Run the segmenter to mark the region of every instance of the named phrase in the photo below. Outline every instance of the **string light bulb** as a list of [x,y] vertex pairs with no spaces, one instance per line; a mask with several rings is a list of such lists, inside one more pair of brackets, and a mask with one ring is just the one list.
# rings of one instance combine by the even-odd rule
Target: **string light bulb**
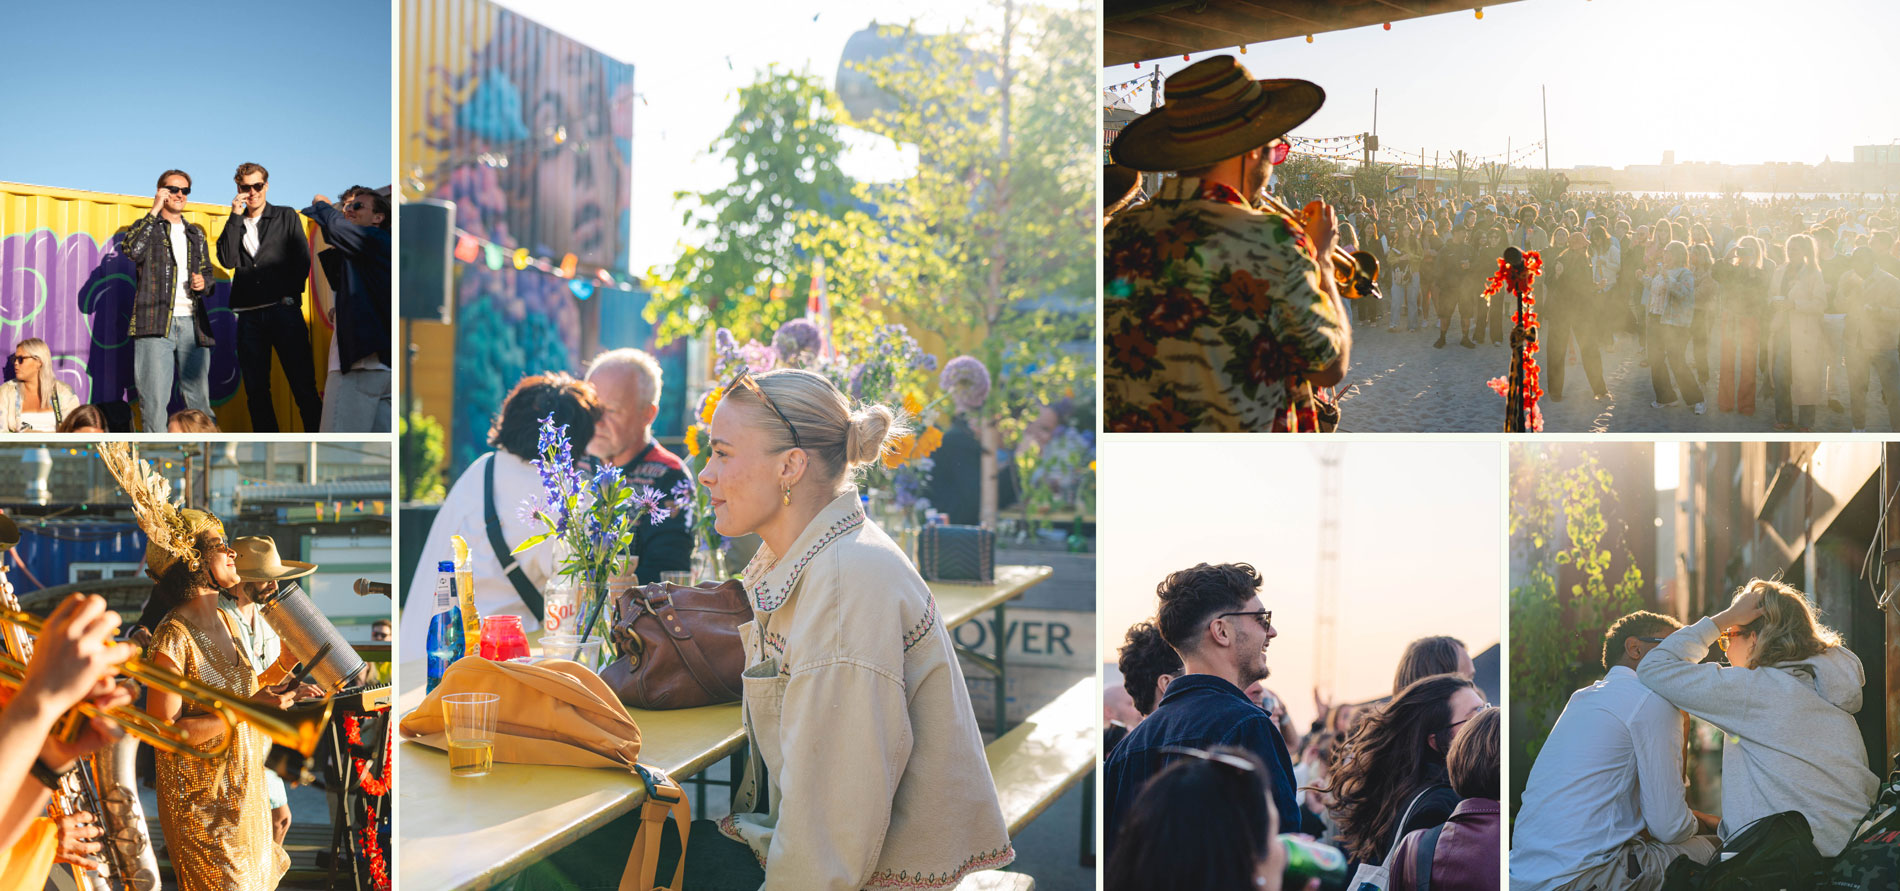
[[1391,29],[1391,22],[1385,22],[1382,26],[1384,30],[1389,32]]
[[1239,54],[1243,55],[1247,54],[1248,50],[1246,45],[1239,45],[1238,48]]
[[1484,12],[1482,7],[1475,7],[1475,18],[1481,21],[1484,17]]
[[1305,39],[1308,44],[1314,43],[1314,37],[1312,34],[1308,34]]

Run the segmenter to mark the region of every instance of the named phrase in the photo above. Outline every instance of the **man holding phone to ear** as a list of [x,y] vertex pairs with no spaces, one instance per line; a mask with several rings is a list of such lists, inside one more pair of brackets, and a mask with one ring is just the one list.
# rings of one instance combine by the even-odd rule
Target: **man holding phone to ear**
[[134,371],[144,432],[165,432],[174,383],[180,391],[186,406],[214,416],[209,401],[208,376],[213,340],[204,299],[211,293],[214,273],[207,236],[199,225],[185,221],[182,216],[192,185],[188,173],[173,169],[161,174],[150,213],[127,227],[118,249],[138,266],[137,283],[129,332],[134,344]]
[[275,350],[295,400],[306,433],[319,429],[322,407],[316,384],[313,356],[301,301],[310,270],[310,256],[302,221],[292,208],[267,203],[268,171],[257,163],[241,163],[234,176],[238,192],[217,243],[218,263],[234,270],[230,305],[237,318],[237,355],[253,432],[279,432],[271,395],[271,356]]

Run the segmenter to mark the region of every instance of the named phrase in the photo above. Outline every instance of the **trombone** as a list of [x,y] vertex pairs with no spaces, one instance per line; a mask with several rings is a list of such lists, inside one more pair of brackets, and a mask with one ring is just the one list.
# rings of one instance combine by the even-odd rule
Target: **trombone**
[[[219,743],[207,750],[193,745],[183,732],[129,705],[103,710],[82,701],[62,718],[55,731],[69,740],[79,731],[79,718],[104,717],[121,725],[125,731],[160,750],[212,760],[224,754],[235,741],[234,727],[239,720],[256,726],[270,739],[307,757],[316,751],[335,704],[326,697],[320,709],[300,712],[259,705],[223,693],[185,676],[144,661],[136,655],[121,665],[121,673],[154,687],[165,690],[221,719],[226,727]],[[0,624],[14,625],[36,638],[42,631],[44,619],[18,610],[0,609]],[[22,661],[0,652],[0,686],[18,688],[23,682],[26,668]]]

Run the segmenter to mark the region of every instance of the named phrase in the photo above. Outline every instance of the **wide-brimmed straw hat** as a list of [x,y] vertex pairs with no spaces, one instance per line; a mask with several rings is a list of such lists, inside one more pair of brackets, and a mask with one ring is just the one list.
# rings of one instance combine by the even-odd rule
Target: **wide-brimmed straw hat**
[[317,569],[316,564],[300,561],[282,559],[272,538],[268,536],[254,537],[241,537],[234,540],[230,546],[236,551],[235,568],[240,578],[246,581],[271,581],[293,579],[309,575]]
[[1318,85],[1301,79],[1256,79],[1231,55],[1206,58],[1178,71],[1165,80],[1165,104],[1128,124],[1111,145],[1111,156],[1116,163],[1141,171],[1173,171],[1207,166],[1263,146],[1309,119],[1323,104],[1326,95]]

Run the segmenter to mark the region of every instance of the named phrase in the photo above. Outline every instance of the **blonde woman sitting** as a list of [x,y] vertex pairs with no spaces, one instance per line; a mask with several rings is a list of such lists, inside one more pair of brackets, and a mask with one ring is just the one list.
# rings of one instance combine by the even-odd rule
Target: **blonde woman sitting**
[[29,338],[16,345],[9,360],[14,378],[0,384],[0,424],[8,432],[56,433],[66,413],[76,409],[84,403],[68,385],[57,380],[49,347],[41,338]]
[[[1757,819],[1790,810],[1802,812],[1811,827],[1815,847],[1823,857],[1836,857],[1851,839],[1856,825],[1874,801],[1879,780],[1868,769],[1863,741],[1853,716],[1860,709],[1865,678],[1860,660],[1842,644],[1839,634],[1819,623],[1804,594],[1784,583],[1756,579],[1741,588],[1727,609],[1674,632],[1640,661],[1637,679],[1670,703],[1717,726],[1731,737],[1723,750],[1721,837],[1726,841]],[[1721,645],[1730,665],[1700,664],[1710,646]]]

